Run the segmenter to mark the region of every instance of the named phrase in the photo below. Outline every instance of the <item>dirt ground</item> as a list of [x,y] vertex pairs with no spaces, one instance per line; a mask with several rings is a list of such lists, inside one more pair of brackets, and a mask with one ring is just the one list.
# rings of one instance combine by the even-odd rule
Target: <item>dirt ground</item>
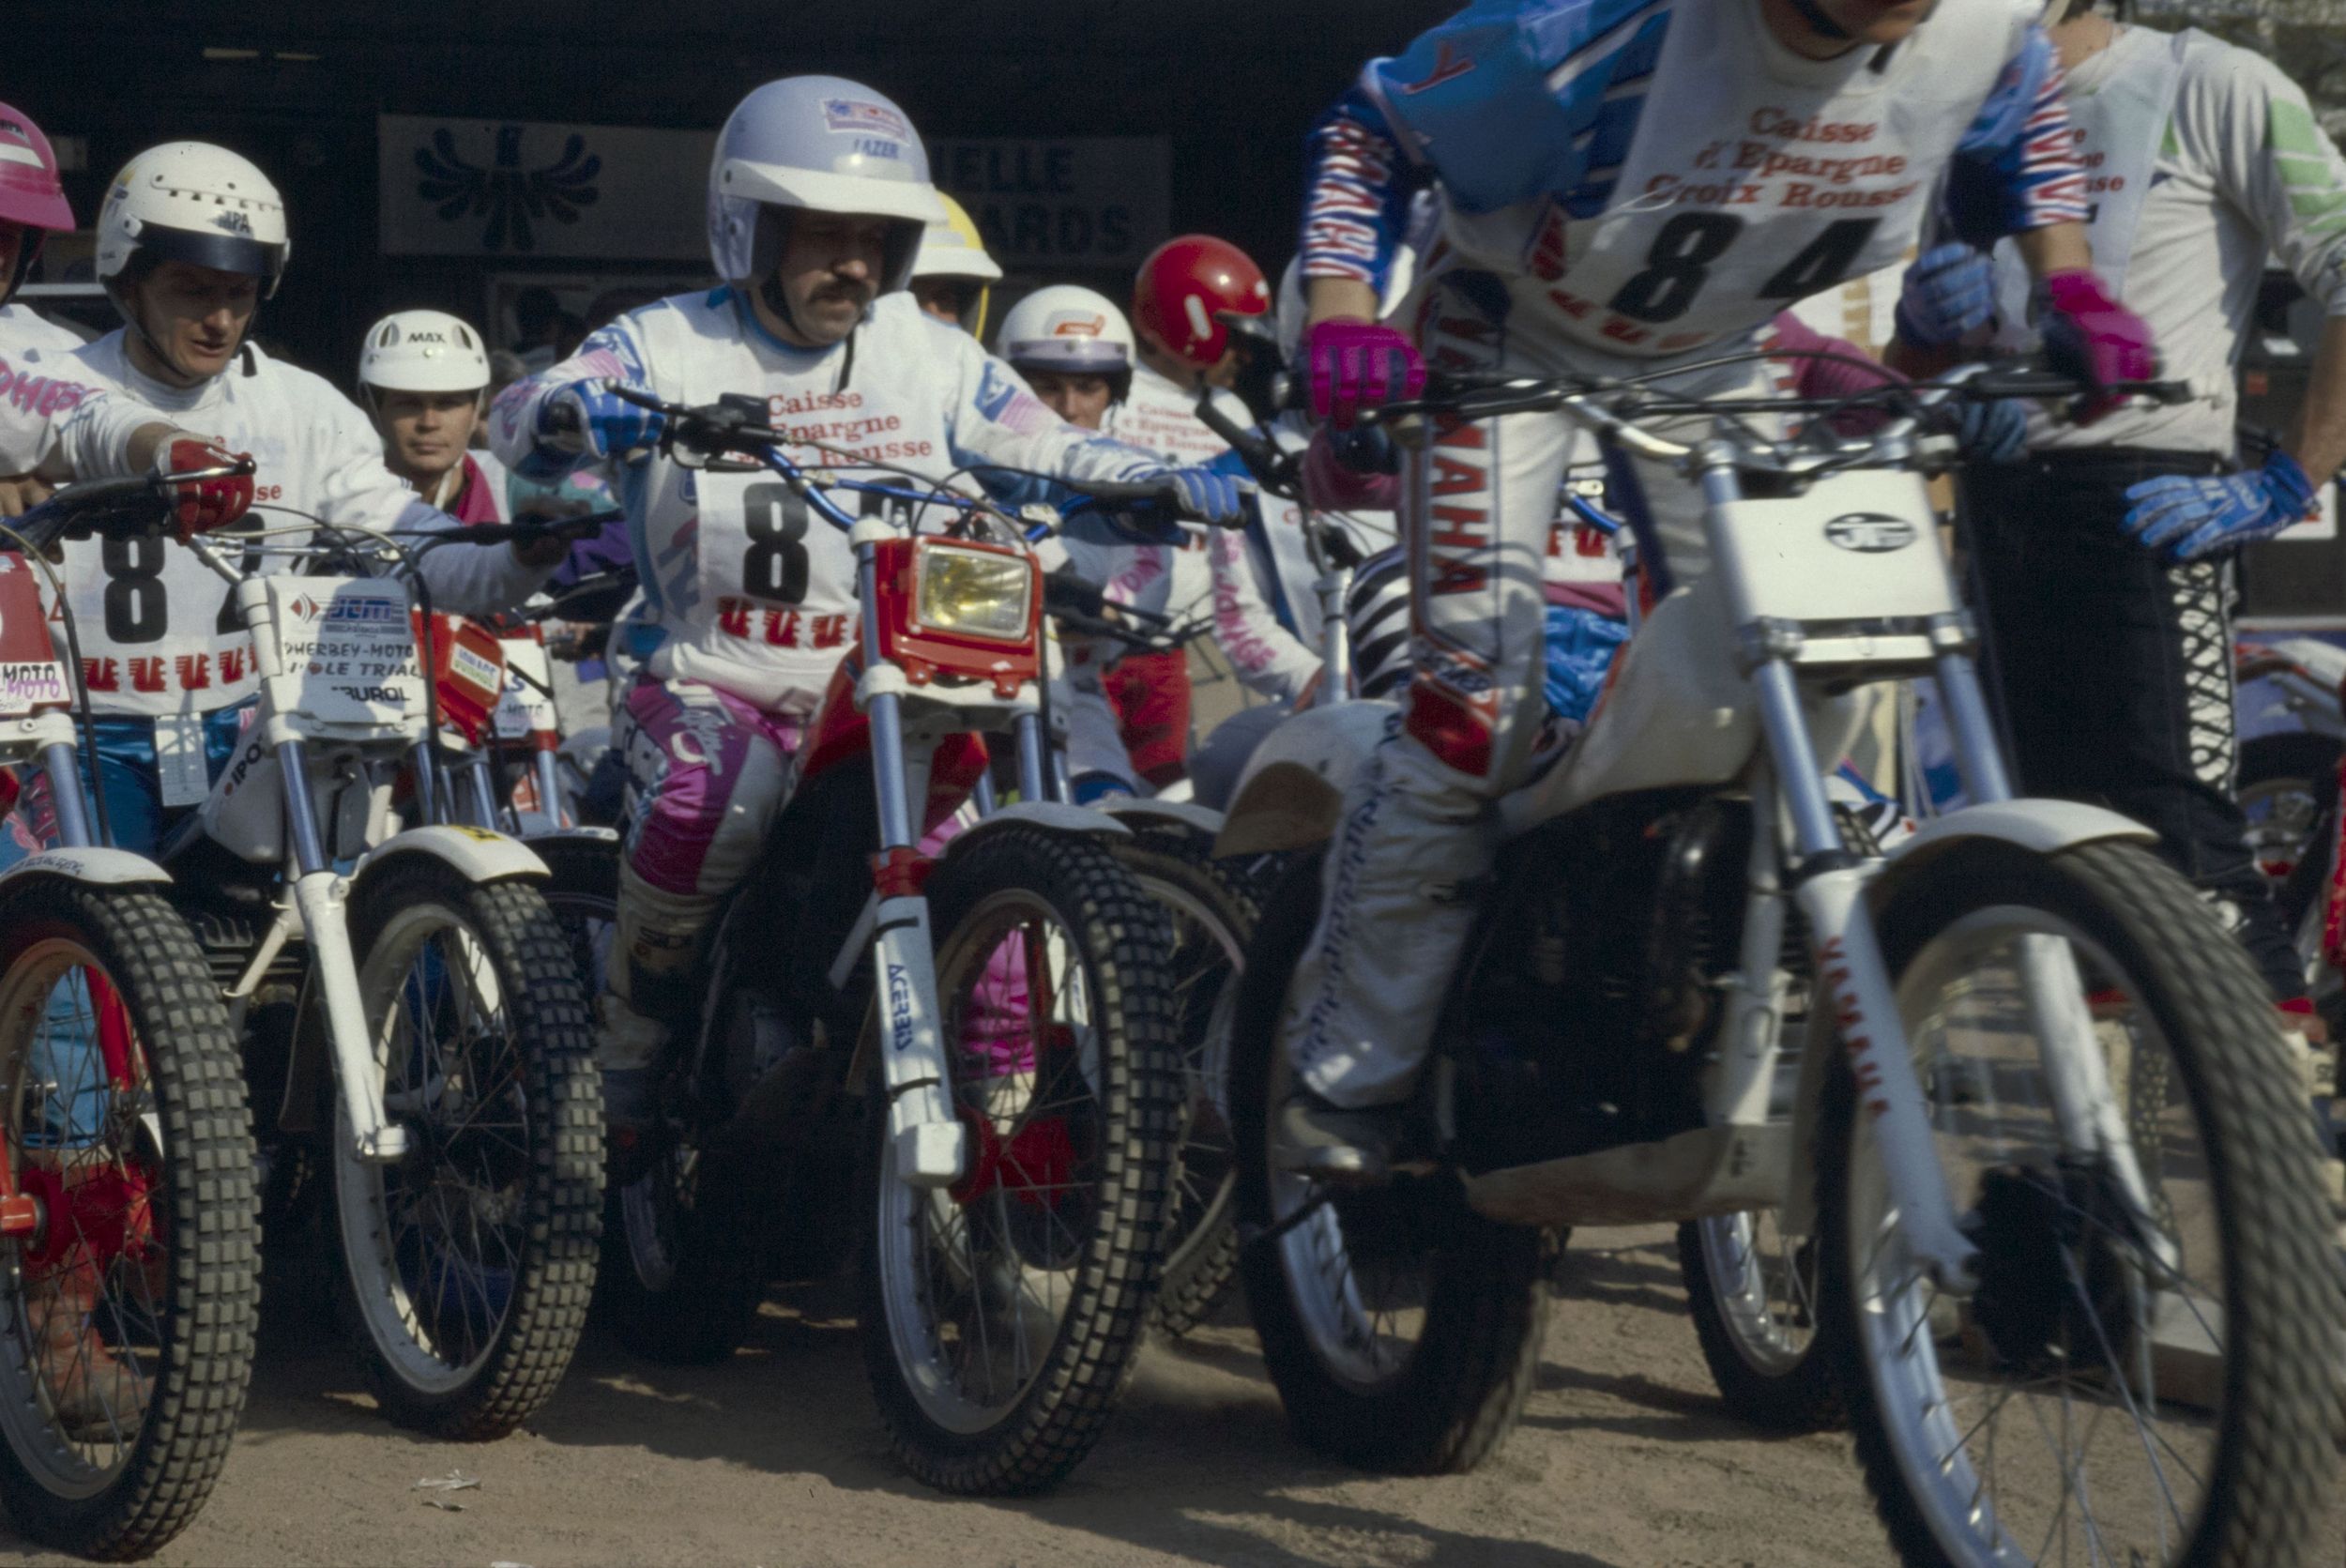
[[[840,1292],[785,1293],[769,1305],[751,1346],[721,1367],[647,1368],[594,1337],[558,1395],[529,1431],[486,1447],[421,1442],[382,1423],[333,1337],[300,1319],[301,1302],[275,1301],[251,1405],[227,1471],[200,1520],[156,1560],[167,1564],[424,1564],[468,1568],[652,1563],[823,1568],[946,1562],[956,1568],[1056,1568],[1196,1561],[1278,1568],[1772,1568],[1883,1564],[1888,1556],[1844,1437],[1766,1440],[1722,1418],[1694,1340],[1667,1230],[1583,1233],[1561,1263],[1544,1363],[1522,1426],[1494,1460],[1471,1476],[1428,1480],[1372,1478],[1314,1458],[1291,1441],[1249,1332],[1236,1313],[1181,1346],[1151,1345],[1121,1412],[1093,1454],[1055,1496],[1013,1503],[943,1499],[906,1479],[889,1459]],[[449,1495],[464,1511],[432,1508],[413,1484],[456,1468],[480,1486]],[[0,1532],[0,1565],[53,1561]],[[2332,1525],[2346,1561],[2346,1510]]]

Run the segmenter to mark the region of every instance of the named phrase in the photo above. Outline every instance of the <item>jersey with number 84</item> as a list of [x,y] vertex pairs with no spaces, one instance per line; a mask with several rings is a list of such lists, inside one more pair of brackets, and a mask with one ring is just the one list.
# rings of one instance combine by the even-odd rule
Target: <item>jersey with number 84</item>
[[1512,8],[1483,5],[1427,34],[1400,57],[1374,62],[1315,134],[1314,178],[1305,224],[1306,274],[1380,283],[1400,238],[1409,192],[1433,180],[1443,204],[1428,270],[1482,269],[1536,280],[1565,337],[1611,355],[1667,358],[1759,329],[1788,304],[1906,258],[1942,184],[2000,234],[2084,218],[2081,175],[2070,160],[2058,69],[2027,8],[2009,0],[1946,0],[1903,44],[1815,62],[1791,54],[1765,28],[1756,3],[1544,0]]

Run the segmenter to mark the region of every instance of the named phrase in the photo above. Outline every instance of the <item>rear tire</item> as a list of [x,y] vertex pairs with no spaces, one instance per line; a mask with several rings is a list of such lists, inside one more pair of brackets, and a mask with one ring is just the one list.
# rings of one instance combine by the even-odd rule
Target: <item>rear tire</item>
[[[662,1365],[702,1365],[728,1357],[749,1337],[766,1291],[762,1249],[754,1242],[764,1231],[739,1205],[716,1201],[717,1195],[751,1191],[747,1171],[725,1169],[726,1156],[672,1138],[644,1176],[606,1188],[594,1311],[632,1355]],[[617,838],[577,837],[532,841],[552,873],[542,891],[573,955],[582,994],[591,1002],[603,987],[603,967],[616,918],[620,849]]]
[[[1549,1242],[1539,1230],[1498,1225],[1467,1210],[1450,1172],[1336,1201],[1272,1241],[1257,1233],[1298,1210],[1309,1184],[1272,1169],[1273,1115],[1292,1079],[1276,1030],[1293,969],[1317,923],[1320,906],[1321,856],[1299,858],[1266,901],[1241,978],[1230,1058],[1231,1111],[1239,1155],[1238,1194],[1242,1277],[1266,1363],[1296,1434],[1307,1446],[1365,1469],[1408,1475],[1461,1472],[1478,1466],[1513,1428],[1534,1378],[1546,1315]],[[1416,1313],[1414,1337],[1386,1351],[1377,1319],[1389,1310],[1396,1326]],[[1329,1282],[1339,1268],[1351,1291]],[[1366,1267],[1391,1260],[1390,1272]]]
[[1129,821],[1134,832],[1107,840],[1120,860],[1165,908],[1174,927],[1172,1011],[1185,1087],[1181,1167],[1168,1221],[1165,1265],[1150,1317],[1155,1328],[1177,1339],[1212,1317],[1236,1286],[1239,1251],[1235,1213],[1235,1157],[1227,1118],[1227,1052],[1230,1012],[1237,997],[1236,978],[1260,910],[1253,880],[1233,862],[1213,858],[1211,836],[1181,824]]
[[1681,1225],[1677,1244],[1698,1340],[1729,1415],[1766,1431],[1792,1434],[1836,1428],[1846,1418],[1829,1356],[1815,1340],[1820,1310],[1814,1238],[1789,1248],[1780,1245],[1779,1210],[1768,1210],[1716,1216]]
[[[417,1151],[396,1167],[358,1162],[337,1093],[330,1164],[344,1313],[370,1385],[394,1423],[444,1438],[486,1441],[513,1432],[553,1395],[574,1353],[594,1288],[603,1187],[602,1110],[589,1029],[571,950],[539,891],[526,882],[474,883],[443,862],[416,857],[377,873],[352,911],[351,935],[366,1012],[388,1054],[386,1099]],[[451,985],[450,951],[479,957],[471,978]]]
[[[224,1464],[247,1393],[259,1297],[254,1154],[239,1056],[208,967],[180,917],[154,893],[31,875],[0,891],[0,1071],[7,1077],[7,1150],[21,1189],[52,1199],[41,1231],[0,1245],[0,1495],[16,1528],[43,1545],[84,1557],[118,1560],[148,1556],[183,1531],[202,1509]],[[124,1003],[138,1067],[117,1081],[80,1014],[44,1046],[17,1027],[50,1020],[49,1002],[74,981],[73,970],[103,975]],[[126,1406],[98,1396],[107,1427],[93,1442],[68,1430],[51,1399],[67,1291],[73,1292],[73,1363],[95,1387],[95,1357],[130,1374]],[[117,1232],[99,1239],[78,1225],[88,1211],[69,1197],[99,1180],[129,1184],[94,1217]],[[99,1121],[95,1134],[78,1131],[84,1110]],[[38,1325],[30,1299],[38,1293],[49,1304]],[[53,1119],[62,1103],[70,1119],[61,1133]]]

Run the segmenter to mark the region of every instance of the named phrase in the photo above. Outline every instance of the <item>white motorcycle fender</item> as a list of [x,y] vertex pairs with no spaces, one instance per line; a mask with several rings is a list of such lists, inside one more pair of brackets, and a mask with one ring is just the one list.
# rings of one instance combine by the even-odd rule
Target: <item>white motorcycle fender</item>
[[1355,700],[1305,709],[1279,724],[1256,748],[1242,771],[1213,848],[1216,857],[1263,854],[1310,847],[1324,843],[1333,834],[1348,791],[1384,736],[1398,708],[1387,701]]
[[[2123,841],[2155,844],[2156,835],[2137,822],[2107,809],[2076,802],[2036,799],[2020,799],[2003,802],[1969,806],[1932,820],[1889,852],[1883,867],[1866,890],[1868,904],[1878,911],[1905,880],[1919,873],[1948,847],[1964,841],[1993,838],[2038,855],[2049,855],[2094,842]],[[1786,1200],[1784,1225],[1787,1235],[1807,1235],[1813,1228],[1815,1212],[1814,1146],[1824,1089],[1838,1044],[1828,1008],[1811,1006],[1800,1056],[1800,1074],[1793,1113],[1793,1168]]]
[[171,875],[153,860],[129,850],[108,847],[53,848],[33,854],[0,875],[0,883],[29,875],[53,875],[90,885],[171,884]]
[[448,863],[468,881],[486,882],[521,877],[542,879],[550,875],[544,861],[524,843],[503,834],[467,826],[432,825],[404,830],[361,859],[350,878],[355,897],[377,869],[404,855],[431,855]]
[[1112,799],[1098,802],[1096,807],[1116,818],[1142,828],[1152,823],[1167,822],[1183,826],[1211,838],[1218,834],[1224,825],[1224,814],[1192,801],[1170,800],[1160,798],[1148,799]]

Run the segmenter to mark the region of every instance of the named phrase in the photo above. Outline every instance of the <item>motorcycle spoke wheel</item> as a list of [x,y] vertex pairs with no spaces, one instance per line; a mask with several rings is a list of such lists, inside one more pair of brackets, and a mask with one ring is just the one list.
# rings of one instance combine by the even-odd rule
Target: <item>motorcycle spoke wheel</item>
[[947,1490],[996,1494],[1034,1490],[1061,1477],[1096,1440],[1139,1344],[1141,1323],[1160,1264],[1181,1084],[1162,1000],[1167,994],[1163,915],[1108,854],[1084,840],[1023,830],[997,830],[947,860],[931,886],[938,942],[937,991],[952,1092],[968,1147],[962,1179],[948,1189],[916,1188],[898,1179],[882,1116],[871,1194],[877,1228],[866,1260],[865,1354],[900,1455],[921,1479]]
[[575,1347],[592,1286],[602,1198],[601,1107],[573,960],[558,926],[538,893],[512,884],[475,885],[438,866],[401,868],[402,881],[358,911],[361,999],[372,1027],[387,1116],[406,1131],[410,1153],[390,1166],[358,1162],[338,1095],[332,1157],[349,1308],[375,1390],[395,1420],[447,1436],[485,1439],[512,1430],[553,1393]]
[[225,1458],[249,1379],[258,1287],[253,1156],[236,1048],[207,967],[179,918],[153,895],[47,884],[19,885],[0,905],[0,1116],[5,1118],[5,1157],[37,1223],[0,1242],[0,1488],[17,1528],[50,1546],[104,1559],[144,1556],[178,1534],[201,1508]]
[[[2336,1407],[2334,1259],[2323,1254],[2304,1104],[2294,1104],[2271,1010],[2247,962],[2181,880],[2137,849],[2100,845],[2043,861],[2003,847],[1934,879],[1882,916],[1883,944],[1932,1120],[1934,1151],[1978,1253],[1978,1288],[1960,1299],[1942,1291],[1908,1244],[1874,1135],[1844,1072],[1823,1116],[1820,1179],[1827,1309],[1845,1316],[1839,1332],[1860,1455],[1895,1545],[1909,1564],[2296,1564],[2333,1476],[2325,1426]],[[2089,1048],[2100,1057],[2131,1152],[2115,1151],[2056,1102],[2061,1030],[2024,976],[2033,951],[2066,953],[2094,1004]]]

